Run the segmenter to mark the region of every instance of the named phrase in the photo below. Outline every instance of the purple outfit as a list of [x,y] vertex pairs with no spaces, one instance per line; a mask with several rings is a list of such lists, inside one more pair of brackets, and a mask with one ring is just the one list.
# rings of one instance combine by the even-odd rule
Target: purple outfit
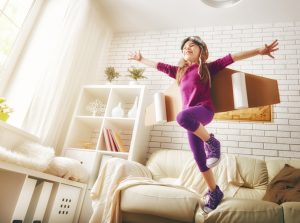
[[[181,80],[180,85],[180,93],[181,91],[183,109],[177,116],[177,120],[178,124],[188,130],[188,138],[191,149],[194,155],[194,157],[201,172],[205,172],[209,169],[206,165],[206,156],[204,148],[204,142],[200,138],[193,134],[194,131],[197,130],[200,124],[206,125],[212,121],[214,114],[214,110],[209,83],[209,81],[201,81],[198,72],[198,64],[191,64],[187,69]],[[230,54],[226,55],[226,56],[216,60],[207,64],[211,76],[213,76],[223,69],[234,62]],[[175,66],[162,63],[158,63],[156,68],[160,71],[165,73],[172,78],[176,78],[178,66]]]

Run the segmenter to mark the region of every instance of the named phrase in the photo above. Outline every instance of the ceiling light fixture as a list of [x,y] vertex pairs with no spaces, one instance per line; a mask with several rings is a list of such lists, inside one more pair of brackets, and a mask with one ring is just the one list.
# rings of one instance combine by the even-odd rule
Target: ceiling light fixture
[[235,5],[240,2],[242,1],[240,0],[200,0],[204,3],[209,6],[216,8],[226,8],[231,7]]

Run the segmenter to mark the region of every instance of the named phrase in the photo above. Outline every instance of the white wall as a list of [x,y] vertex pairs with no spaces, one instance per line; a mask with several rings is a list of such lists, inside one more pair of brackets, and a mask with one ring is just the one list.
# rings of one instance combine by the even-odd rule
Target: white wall
[[[282,157],[287,158],[300,158],[300,32],[300,22],[285,23],[240,25],[217,27],[198,27],[160,31],[132,33],[123,33],[115,34],[110,49],[108,60],[108,65],[112,65],[123,75],[127,75],[127,68],[132,65],[140,67],[144,67],[133,61],[127,61],[128,52],[140,49],[143,54],[147,58],[172,64],[176,64],[180,57],[180,43],[183,38],[190,35],[200,35],[208,45],[210,55],[209,59],[213,60],[226,54],[254,48],[262,46],[266,43],[271,43],[274,39],[278,39],[280,50],[275,53],[275,60],[259,56],[235,63],[229,67],[235,69],[257,74],[278,80],[281,102],[273,107],[273,123],[218,121],[213,121],[207,128],[221,140],[223,152],[262,158]],[[162,125],[157,125],[152,128],[149,146],[149,152],[162,148],[190,150],[185,131],[175,122]],[[169,77],[153,69],[147,68],[145,73],[148,78],[140,81],[141,84],[147,84],[151,93],[166,89],[172,81]],[[128,83],[128,77],[122,77],[115,83]],[[98,82],[105,82],[105,77],[100,75]],[[99,71],[103,75],[103,70]]]

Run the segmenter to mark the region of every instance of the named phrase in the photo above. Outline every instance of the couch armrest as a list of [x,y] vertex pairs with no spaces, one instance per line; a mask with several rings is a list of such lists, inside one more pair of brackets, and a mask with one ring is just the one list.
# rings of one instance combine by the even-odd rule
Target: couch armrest
[[150,170],[145,166],[137,162],[133,161],[131,161],[119,158],[113,158],[109,160],[108,160],[104,167],[101,170],[95,183],[92,188],[91,193],[92,198],[96,198],[97,196],[101,196],[101,195],[103,191],[112,190],[113,188],[117,188],[118,184],[125,179],[129,177],[146,177],[152,179],[152,176]]

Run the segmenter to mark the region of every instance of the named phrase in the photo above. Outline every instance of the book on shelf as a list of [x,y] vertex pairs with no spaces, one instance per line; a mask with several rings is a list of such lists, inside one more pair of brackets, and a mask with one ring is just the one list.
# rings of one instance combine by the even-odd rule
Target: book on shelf
[[111,129],[111,133],[114,140],[117,146],[118,150],[118,151],[123,152],[128,152],[128,150],[125,146],[122,139],[121,138],[120,134],[118,132]]
[[109,141],[110,139],[111,146],[114,152],[118,152],[118,150],[119,152],[118,147],[112,134],[112,130],[110,129],[108,129]]
[[113,151],[109,137],[109,132],[107,128],[104,128],[103,131],[104,139],[106,147],[107,150],[109,151]]
[[128,152],[128,149],[125,147],[123,142],[118,132],[117,132],[113,130],[108,128],[104,128],[104,137],[105,143],[107,150],[116,152],[120,151],[121,152]]
[[104,136],[106,147],[108,151],[118,152],[117,146],[116,145],[113,139],[111,132],[109,128],[104,128]]

